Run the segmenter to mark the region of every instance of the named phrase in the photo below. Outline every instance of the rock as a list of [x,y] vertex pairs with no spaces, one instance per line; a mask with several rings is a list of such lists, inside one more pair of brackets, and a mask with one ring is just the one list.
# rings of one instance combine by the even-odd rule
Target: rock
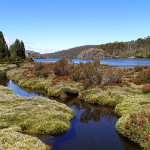
[[77,58],[82,59],[103,59],[108,58],[110,57],[105,54],[103,49],[92,48],[88,48],[90,49],[87,49],[81,52],[77,57]]

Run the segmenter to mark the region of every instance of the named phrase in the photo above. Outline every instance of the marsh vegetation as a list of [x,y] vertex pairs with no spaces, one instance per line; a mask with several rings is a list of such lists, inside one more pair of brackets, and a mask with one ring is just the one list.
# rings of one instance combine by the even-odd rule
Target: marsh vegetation
[[146,149],[150,149],[150,140],[149,136],[150,120],[149,112],[150,108],[150,92],[149,88],[150,80],[150,66],[137,66],[134,68],[117,68],[105,65],[101,65],[100,61],[96,60],[92,62],[74,64],[71,60],[69,61],[64,58],[55,63],[29,63],[25,64],[18,68],[11,70],[7,72],[7,76],[11,79],[17,82],[19,86],[23,87],[27,87],[33,89],[37,89],[44,90],[50,96],[57,97],[61,97],[62,95],[71,96],[75,96],[79,95],[80,99],[88,103],[111,107],[115,108],[116,113],[120,118],[116,125],[116,130],[125,137],[139,144],[142,148]]

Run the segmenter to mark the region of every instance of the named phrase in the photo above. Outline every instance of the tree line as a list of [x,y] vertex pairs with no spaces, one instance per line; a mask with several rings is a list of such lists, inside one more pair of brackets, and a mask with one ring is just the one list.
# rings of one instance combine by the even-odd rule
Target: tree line
[[0,31],[0,59],[2,63],[2,60],[7,60],[11,59],[12,60],[21,59],[25,59],[25,49],[24,42],[17,39],[15,41],[8,49],[8,46],[5,40],[3,33]]
[[96,48],[100,48],[104,50],[106,54],[110,55],[111,57],[115,57],[117,56],[121,58],[135,57],[136,58],[150,58],[150,36],[149,36],[145,38],[138,38],[138,39],[134,41],[124,42],[118,42],[103,44],[96,46]]

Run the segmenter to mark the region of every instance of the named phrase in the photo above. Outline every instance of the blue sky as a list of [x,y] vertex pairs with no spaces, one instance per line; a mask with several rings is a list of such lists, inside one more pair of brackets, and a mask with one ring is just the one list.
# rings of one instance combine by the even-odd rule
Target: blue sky
[[134,40],[140,37],[144,38],[150,35],[150,0],[0,0],[0,29],[3,33],[8,43],[11,43],[17,38],[24,41],[27,49],[32,49],[43,53],[46,52],[53,52],[59,50],[66,49],[77,46],[95,44],[101,44],[109,42],[120,41],[125,41]]

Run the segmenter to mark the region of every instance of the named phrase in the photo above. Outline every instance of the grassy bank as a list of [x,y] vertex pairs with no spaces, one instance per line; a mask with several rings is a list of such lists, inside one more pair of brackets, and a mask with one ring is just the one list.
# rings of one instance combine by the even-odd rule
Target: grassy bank
[[48,99],[40,97],[32,97],[28,98],[13,94],[12,90],[8,88],[1,86],[0,87],[0,96],[1,94],[0,101],[0,113],[1,111],[0,120],[0,140],[1,138],[0,147],[3,149],[35,149],[42,150],[46,149],[46,146],[40,141],[37,138],[33,137],[23,134],[23,133],[34,134],[45,134],[56,135],[64,133],[69,130],[70,126],[70,120],[74,118],[75,115],[73,110],[69,108],[64,104],[62,104],[53,100]]
[[5,72],[10,69],[15,68],[17,66],[14,64],[0,64],[0,72]]
[[130,87],[106,86],[103,90],[99,88],[90,89],[82,92],[80,96],[80,98],[86,102],[93,104],[98,104],[104,106],[114,107],[116,114],[121,118],[117,121],[116,126],[116,130],[125,137],[137,143],[144,149],[149,150],[150,148],[150,93],[145,94],[140,90],[134,89]]

